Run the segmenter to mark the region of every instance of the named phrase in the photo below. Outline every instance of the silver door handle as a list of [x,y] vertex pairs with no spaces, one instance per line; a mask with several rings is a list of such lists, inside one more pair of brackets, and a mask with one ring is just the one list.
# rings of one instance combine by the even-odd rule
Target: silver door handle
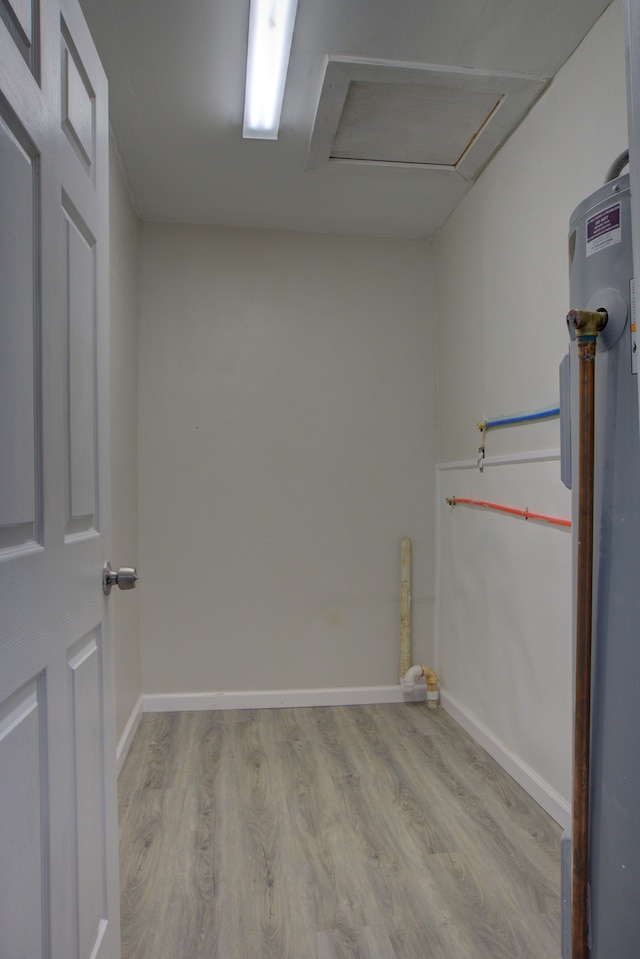
[[138,576],[136,568],[128,567],[121,567],[117,571],[112,569],[108,560],[103,567],[102,579],[103,591],[105,595],[109,595],[113,586],[117,586],[122,590],[129,590],[135,587]]

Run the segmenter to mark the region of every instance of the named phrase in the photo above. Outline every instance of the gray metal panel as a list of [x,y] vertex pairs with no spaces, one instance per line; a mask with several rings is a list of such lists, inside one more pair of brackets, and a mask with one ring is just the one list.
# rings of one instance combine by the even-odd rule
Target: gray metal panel
[[[622,330],[615,342],[599,344],[596,362],[596,448],[594,553],[596,562],[594,585],[590,846],[591,925],[591,959],[632,959],[640,954],[640,695],[637,688],[640,671],[640,593],[637,570],[640,565],[640,451],[636,379],[631,372],[631,324],[620,321]],[[604,186],[579,206],[571,221],[573,253],[570,272],[571,308],[594,308],[600,291],[614,289],[628,303],[632,264],[628,175]],[[586,223],[620,203],[620,231],[610,244],[589,252]]]

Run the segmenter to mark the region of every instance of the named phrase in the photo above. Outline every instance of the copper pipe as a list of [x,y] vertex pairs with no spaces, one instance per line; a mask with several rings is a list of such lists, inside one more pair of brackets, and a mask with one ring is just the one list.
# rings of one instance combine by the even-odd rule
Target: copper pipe
[[567,317],[567,323],[575,329],[578,342],[579,372],[579,459],[576,638],[576,676],[574,732],[572,870],[572,959],[587,959],[588,927],[589,817],[591,689],[592,609],[593,587],[593,516],[594,494],[594,404],[596,340],[607,321],[606,312],[571,311]]

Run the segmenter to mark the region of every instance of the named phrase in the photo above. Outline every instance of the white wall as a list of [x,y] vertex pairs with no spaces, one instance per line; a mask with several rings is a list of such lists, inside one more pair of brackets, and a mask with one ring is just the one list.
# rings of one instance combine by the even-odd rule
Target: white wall
[[[114,562],[139,562],[143,576],[138,595],[121,596],[116,607],[119,736],[140,692],[161,693],[385,684],[397,680],[399,542],[404,534],[414,537],[414,661],[438,662],[446,701],[470,727],[525,769],[561,810],[570,796],[571,652],[570,536],[561,530],[444,504],[445,495],[480,497],[569,517],[569,493],[561,486],[557,460],[467,470],[454,463],[476,458],[479,418],[541,407],[558,398],[557,365],[565,351],[568,298],[566,237],[569,214],[601,182],[610,160],[627,145],[621,3],[616,0],[455,212],[430,248],[423,243],[145,223],[140,230],[116,163],[112,163],[112,233]],[[559,446],[557,421],[489,433],[487,455],[537,453]],[[137,243],[141,235],[140,283],[139,558],[136,537],[136,420],[130,413],[136,392]],[[434,635],[434,501],[439,524],[439,617]],[[455,467],[437,472],[439,491],[434,493],[434,462]],[[435,408],[439,404],[439,448]]]
[[[111,358],[111,479],[112,501],[112,566],[138,565],[138,487],[137,456],[138,434],[138,266],[139,222],[132,208],[114,145],[110,144],[110,242],[111,276],[110,288],[111,310],[110,344]],[[121,594],[116,590],[112,595],[110,604],[115,636],[117,738],[120,738],[141,691],[140,645],[139,640],[139,595],[137,590]]]
[[432,658],[434,555],[433,484],[435,457],[436,364],[428,245],[424,243],[206,227],[143,224],[141,270],[140,427],[140,532],[142,656],[144,690],[152,693],[340,687],[396,683],[398,662],[400,539],[407,534],[414,540],[414,614],[416,658]]
[[[568,272],[567,235],[569,216],[578,203],[601,184],[609,164],[627,145],[623,28],[620,2],[613,3],[457,209],[434,242],[439,357],[440,463],[475,459],[480,436],[475,423],[487,417],[541,408],[558,400],[558,365],[567,347]],[[439,519],[440,528],[439,665],[443,687],[468,717],[565,800],[570,796],[571,760],[571,633],[570,536],[562,531],[486,512],[444,505],[445,495],[478,497],[566,517],[570,516],[570,494],[561,486],[557,461],[473,470],[455,469],[440,472]],[[559,428],[557,420],[488,433],[487,456],[542,450],[559,446]]]

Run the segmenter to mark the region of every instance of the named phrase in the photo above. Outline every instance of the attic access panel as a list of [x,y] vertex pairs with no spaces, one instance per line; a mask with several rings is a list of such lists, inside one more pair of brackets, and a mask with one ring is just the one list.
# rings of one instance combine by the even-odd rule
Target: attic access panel
[[306,168],[311,169],[329,163],[345,162],[378,166],[395,166],[454,173],[466,180],[473,179],[520,120],[548,82],[547,78],[483,71],[452,67],[332,57],[327,60],[324,80],[308,151]]
[[[407,84],[352,81],[349,87],[331,152],[331,158],[445,165],[455,165],[488,118],[503,99],[492,92],[480,93],[412,83]],[[436,130],[437,137],[428,132]]]

